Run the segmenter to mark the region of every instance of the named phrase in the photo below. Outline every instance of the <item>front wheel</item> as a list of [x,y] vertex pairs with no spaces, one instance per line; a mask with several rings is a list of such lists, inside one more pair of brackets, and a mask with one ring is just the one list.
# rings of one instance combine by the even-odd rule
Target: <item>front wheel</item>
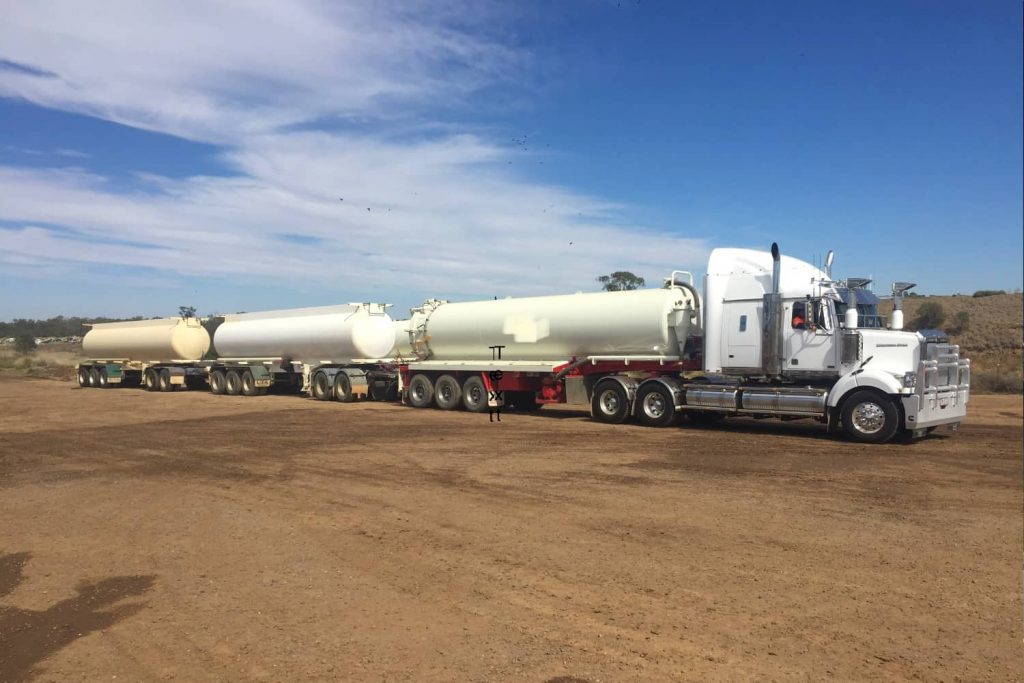
[[624,387],[618,381],[605,381],[597,383],[592,400],[592,413],[595,418],[603,422],[616,424],[624,422],[629,416],[629,397]]
[[885,395],[871,391],[859,390],[847,397],[843,403],[842,414],[842,425],[845,432],[852,440],[864,443],[884,443],[894,436],[899,426],[897,409],[893,401]]
[[669,427],[676,421],[676,412],[673,392],[661,382],[653,382],[640,389],[637,396],[637,413],[639,421],[644,425],[656,427]]

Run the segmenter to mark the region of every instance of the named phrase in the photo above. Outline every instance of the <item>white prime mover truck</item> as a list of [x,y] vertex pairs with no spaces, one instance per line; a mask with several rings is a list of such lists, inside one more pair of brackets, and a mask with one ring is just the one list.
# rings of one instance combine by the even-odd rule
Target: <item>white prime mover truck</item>
[[488,411],[500,401],[517,409],[533,409],[547,402],[589,405],[594,419],[617,424],[633,417],[650,426],[669,426],[682,414],[706,423],[731,415],[819,420],[861,442],[885,442],[899,434],[920,436],[943,424],[955,429],[964,418],[969,397],[970,362],[945,340],[903,330],[900,297],[911,285],[900,283],[894,288],[895,308],[889,327],[860,328],[858,308],[839,295],[831,274],[798,259],[782,256],[774,243],[770,253],[744,249],[715,249],[710,256],[701,296],[688,273],[675,271],[660,289],[457,303],[429,300],[398,325],[403,392],[411,406]]

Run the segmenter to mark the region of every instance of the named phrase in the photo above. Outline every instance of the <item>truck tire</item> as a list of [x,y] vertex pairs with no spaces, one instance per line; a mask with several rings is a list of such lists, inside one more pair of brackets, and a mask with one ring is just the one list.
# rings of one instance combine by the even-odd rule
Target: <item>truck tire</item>
[[332,391],[330,378],[323,372],[317,372],[314,376],[312,382],[312,393],[314,398],[321,401],[326,401],[332,399]]
[[672,391],[662,383],[655,381],[649,383],[645,386],[641,387],[637,395],[637,417],[641,424],[654,427],[668,427],[676,422],[677,415]]
[[143,374],[143,388],[147,391],[158,391],[158,382],[155,370],[149,367]]
[[352,402],[354,398],[352,391],[351,380],[347,374],[343,372],[339,372],[334,378],[333,393],[336,400],[343,403]]
[[97,383],[97,387],[104,389],[109,388],[110,385],[108,375],[105,366],[98,369]]
[[458,381],[452,375],[442,375],[437,381],[435,385],[435,400],[437,407],[443,410],[452,410],[460,408],[462,403],[462,389]]
[[629,416],[629,400],[627,392],[619,382],[612,380],[597,382],[592,399],[592,413],[594,418],[602,422],[613,424],[624,423]]
[[241,394],[245,396],[256,396],[260,393],[255,384],[255,378],[250,370],[245,370],[241,377]]
[[226,393],[226,379],[224,371],[220,370],[213,370],[209,375],[209,385],[211,393],[215,395],[222,395]]
[[89,381],[90,369],[87,367],[80,367],[77,374],[79,386],[82,388],[89,388]]
[[411,378],[408,390],[408,396],[410,405],[417,408],[424,408],[429,407],[433,404],[434,386],[430,378],[422,374],[417,374]]
[[171,379],[169,370],[165,368],[159,371],[158,379],[159,383],[159,390],[163,392],[170,392],[175,390],[175,386],[171,384]]
[[227,395],[235,396],[240,394],[241,390],[241,376],[237,370],[229,370],[225,375],[225,391]]
[[89,371],[89,387],[95,388],[99,386],[99,369],[96,367],[92,367]]
[[891,439],[896,433],[899,427],[899,413],[895,404],[889,397],[877,392],[865,390],[857,390],[844,399],[842,406],[842,425],[845,432],[851,440],[863,443],[883,443]]
[[473,375],[465,380],[462,386],[462,402],[464,409],[470,412],[479,413],[485,412],[489,409],[488,392],[482,378],[477,375]]

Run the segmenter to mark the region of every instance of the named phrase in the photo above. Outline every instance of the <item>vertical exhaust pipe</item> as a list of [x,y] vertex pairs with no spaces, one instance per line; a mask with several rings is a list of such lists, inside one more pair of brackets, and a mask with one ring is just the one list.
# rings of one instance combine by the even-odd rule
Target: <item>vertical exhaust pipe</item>
[[771,292],[763,295],[764,326],[762,333],[762,368],[765,375],[776,378],[781,377],[783,368],[783,304],[780,292],[781,268],[781,254],[777,243],[773,243],[771,247],[771,253],[773,261],[772,272]]

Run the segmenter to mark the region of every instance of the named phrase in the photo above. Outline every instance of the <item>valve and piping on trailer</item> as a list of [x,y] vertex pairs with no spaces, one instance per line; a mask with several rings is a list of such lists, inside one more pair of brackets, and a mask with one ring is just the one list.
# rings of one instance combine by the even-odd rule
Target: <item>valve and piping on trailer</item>
[[[773,243],[771,253],[745,249],[715,249],[710,256],[702,298],[688,278],[668,277],[663,289],[500,300],[453,304],[430,299],[399,324],[401,356],[415,358],[400,365],[404,397],[411,406],[484,412],[504,404],[520,410],[534,410],[547,403],[589,404],[593,418],[614,424],[634,418],[650,426],[669,426],[682,414],[701,423],[715,422],[727,416],[818,420],[860,442],[886,442],[898,434],[921,436],[942,425],[955,430],[964,418],[969,397],[970,364],[948,340],[902,331],[902,318],[895,315],[890,328],[859,328],[859,308],[844,301],[831,277],[831,252],[824,271],[799,259],[783,256]],[[913,284],[895,283],[893,291],[897,311],[900,298]]]
[[104,387],[125,379],[151,390],[210,387],[211,393],[252,396],[264,394],[273,386],[305,392],[317,398],[350,401],[361,396],[392,397],[397,395],[396,373],[384,367],[378,359],[387,355],[394,346],[394,327],[384,304],[359,303],[344,305],[213,316],[205,320],[176,318],[128,323],[96,324],[83,340],[83,348],[96,359],[79,365],[80,385]]

